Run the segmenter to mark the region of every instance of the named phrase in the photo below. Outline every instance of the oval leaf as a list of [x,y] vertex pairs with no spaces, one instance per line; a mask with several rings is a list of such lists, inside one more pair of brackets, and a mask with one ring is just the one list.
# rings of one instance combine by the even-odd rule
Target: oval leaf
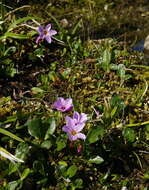
[[91,129],[88,134],[87,137],[87,138],[89,142],[89,143],[93,143],[97,141],[101,138],[103,137],[104,133],[104,129],[101,127],[96,127],[92,129]]
[[32,120],[30,120],[27,122],[28,130],[28,131],[30,135],[35,137],[36,138],[42,138],[43,136],[43,132],[41,119],[37,118],[36,118]]
[[51,134],[52,135],[55,131],[56,127],[56,123],[54,118],[50,119],[49,118],[48,123],[49,127],[47,131],[45,136],[45,140],[47,140]]
[[89,160],[89,164],[90,163],[100,164],[105,161],[104,160],[102,157],[98,156],[96,156],[96,157]]
[[69,178],[73,177],[76,173],[78,168],[77,167],[76,165],[73,165],[69,167],[67,171],[67,176],[68,174]]
[[135,131],[133,129],[129,128],[125,128],[122,133],[122,134],[127,141],[130,142],[134,142],[136,137]]

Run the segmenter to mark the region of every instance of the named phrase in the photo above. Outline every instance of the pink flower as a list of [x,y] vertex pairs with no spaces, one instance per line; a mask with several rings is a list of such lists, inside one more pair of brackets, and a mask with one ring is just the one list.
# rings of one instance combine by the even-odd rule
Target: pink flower
[[82,150],[82,145],[80,143],[77,147],[77,151],[79,154]]
[[79,113],[78,112],[74,112],[73,118],[72,118],[68,116],[65,117],[66,123],[65,127],[64,125],[62,129],[62,130],[67,133],[70,141],[74,141],[78,139],[82,139],[85,140],[86,138],[86,136],[82,133],[80,133],[84,127],[85,125],[86,120],[87,122],[87,118],[86,114],[83,113],[79,115]]
[[72,100],[71,98],[65,99],[61,97],[57,99],[58,100],[54,102],[53,107],[55,109],[62,112],[70,111],[73,107]]
[[74,111],[73,118],[75,120],[76,124],[78,124],[85,123],[87,120],[87,115],[84,113],[79,114],[78,112]]
[[47,42],[50,43],[52,42],[52,36],[58,33],[57,32],[56,30],[51,30],[51,24],[48,24],[45,28],[41,26],[39,26],[37,30],[39,33],[39,35],[36,40],[36,43],[39,43],[40,40],[46,39]]

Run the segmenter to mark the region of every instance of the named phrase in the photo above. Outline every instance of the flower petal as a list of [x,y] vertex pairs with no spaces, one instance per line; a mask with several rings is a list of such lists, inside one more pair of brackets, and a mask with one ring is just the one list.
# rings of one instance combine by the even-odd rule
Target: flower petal
[[39,35],[36,40],[36,44],[37,42],[38,44],[41,39]]
[[85,113],[81,113],[80,116],[80,120],[81,124],[82,122],[86,122],[87,120],[87,115]]
[[46,35],[45,38],[49,44],[50,42],[51,44],[52,40],[50,35]]
[[65,99],[61,97],[57,99],[58,100],[53,103],[53,108],[54,108],[62,112],[68,111],[72,109],[73,105],[72,104],[72,99],[66,99],[65,101]]
[[77,135],[73,135],[69,134],[68,135],[70,141],[74,141],[77,140],[78,136],[77,138]]
[[36,41],[36,43],[39,43],[39,41],[44,39],[45,37],[45,35],[41,33],[37,38]]
[[85,140],[86,138],[86,137],[83,133],[79,133],[75,136],[77,136],[77,138]]
[[66,106],[67,105],[71,105],[72,103],[72,99],[71,98],[67,98],[65,101]]
[[73,119],[71,117],[67,116],[65,117],[66,123],[66,125],[72,129],[73,131],[75,124],[75,123]]
[[66,107],[65,106],[65,111],[70,111],[73,107],[74,106],[70,105]]
[[43,29],[44,30],[42,26],[39,26],[37,30],[39,33],[43,33]]
[[64,110],[66,111],[70,111],[73,107],[72,100],[73,99],[70,98],[66,99],[64,105],[66,109]]
[[49,32],[51,28],[51,24],[49,24],[45,27],[46,31],[48,31]]
[[58,33],[57,32],[56,30],[51,30],[47,33],[51,36],[52,36]]
[[42,38],[41,36],[38,36],[36,40],[36,43],[40,43],[38,42],[43,39]]
[[79,121],[80,117],[79,113],[75,111],[74,111],[73,115],[73,119],[77,119],[75,120]]
[[85,124],[86,123],[78,123],[78,124],[74,126],[74,130],[77,132],[79,132],[84,128]]
[[68,126],[66,125],[62,127],[62,130],[67,133],[70,133],[71,132],[71,128]]
[[57,109],[57,108],[61,107],[64,100],[64,99],[60,97],[60,98],[57,99],[53,104],[53,108]]

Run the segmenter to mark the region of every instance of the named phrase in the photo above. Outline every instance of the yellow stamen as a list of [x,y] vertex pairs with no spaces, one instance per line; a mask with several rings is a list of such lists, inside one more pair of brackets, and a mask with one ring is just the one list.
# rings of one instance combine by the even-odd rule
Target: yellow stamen
[[75,136],[77,133],[76,131],[71,131],[71,135]]
[[45,29],[43,32],[46,36],[48,33]]

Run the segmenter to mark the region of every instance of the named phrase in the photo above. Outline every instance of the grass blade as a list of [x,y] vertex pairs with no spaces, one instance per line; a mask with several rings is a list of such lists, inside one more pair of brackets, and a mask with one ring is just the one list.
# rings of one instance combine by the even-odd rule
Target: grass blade
[[14,139],[20,142],[24,142],[24,140],[10,132],[4,129],[0,128],[0,133],[1,133]]

